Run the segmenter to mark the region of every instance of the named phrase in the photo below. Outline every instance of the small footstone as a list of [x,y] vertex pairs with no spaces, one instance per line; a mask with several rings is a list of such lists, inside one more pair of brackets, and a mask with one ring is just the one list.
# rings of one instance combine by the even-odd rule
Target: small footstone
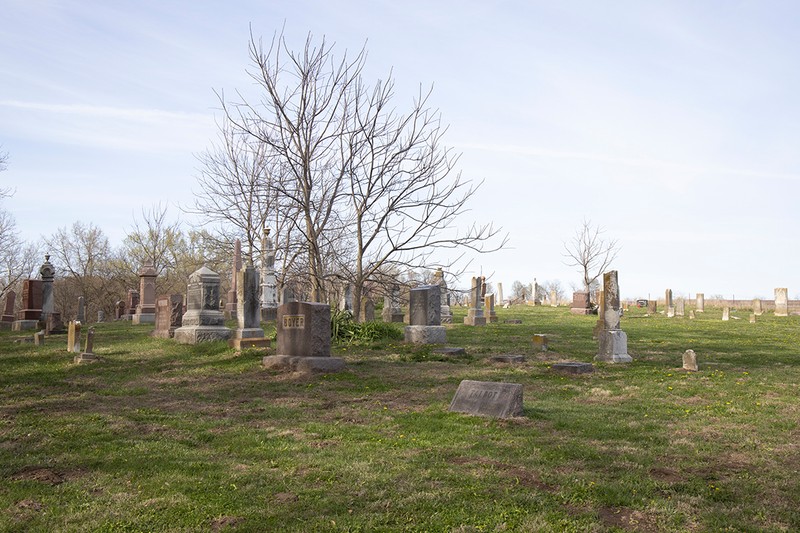
[[560,363],[556,363],[551,366],[553,370],[565,373],[574,374],[580,374],[593,372],[594,368],[591,363],[577,362],[562,362]]
[[684,352],[683,357],[683,369],[689,371],[698,371],[697,359],[696,355],[694,351],[689,349]]
[[461,355],[466,355],[466,350],[461,347],[443,347],[441,348],[437,348],[432,350],[433,353],[452,356]]
[[464,380],[460,384],[449,407],[449,411],[500,418],[523,416],[523,388],[521,384]]
[[495,362],[515,364],[524,363],[526,358],[522,355],[499,355],[491,357],[491,361]]
[[505,324],[522,324],[522,320],[520,319],[506,319],[502,322]]
[[95,362],[101,360],[93,353],[89,353],[85,352],[78,355],[74,356],[73,361],[76,364],[88,363]]

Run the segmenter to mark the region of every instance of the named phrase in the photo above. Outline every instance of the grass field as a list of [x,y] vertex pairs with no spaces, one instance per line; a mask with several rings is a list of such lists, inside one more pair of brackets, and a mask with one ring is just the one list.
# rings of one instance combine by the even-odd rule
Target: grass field
[[[694,319],[647,317],[634,308],[622,320],[634,362],[626,365],[597,364],[595,373],[564,377],[549,368],[559,360],[592,361],[596,348],[591,332],[597,317],[573,316],[564,308],[499,308],[500,323],[474,329],[460,324],[465,312],[455,308],[455,325],[448,328],[449,345],[466,347],[467,355],[449,359],[394,341],[334,347],[348,363],[346,372],[330,375],[271,374],[260,367],[260,352],[235,353],[221,342],[188,347],[147,336],[152,327],[120,322],[96,325],[95,352],[103,362],[74,366],[63,336],[49,337],[45,346],[13,343],[20,333],[0,331],[0,531],[800,531],[800,317],[763,316],[753,325],[741,311],[742,320],[720,321],[721,311],[712,309]],[[462,379],[521,383],[524,387],[525,417],[500,421],[447,412],[448,404]],[[681,371],[681,355],[688,347],[698,352],[699,373]],[[494,354],[523,354],[528,362],[513,366],[489,362]],[[535,332],[548,334],[551,351],[535,354],[530,339]],[[503,324],[509,318],[522,319],[521,325]]]

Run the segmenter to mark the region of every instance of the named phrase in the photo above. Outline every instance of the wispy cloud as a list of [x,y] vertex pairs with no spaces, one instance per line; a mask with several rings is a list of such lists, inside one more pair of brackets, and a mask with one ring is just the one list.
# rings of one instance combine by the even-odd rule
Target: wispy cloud
[[0,106],[17,109],[86,116],[86,117],[116,119],[148,123],[180,121],[194,121],[206,123],[210,120],[209,115],[194,113],[185,113],[168,111],[156,109],[136,108],[126,108],[103,106],[97,106],[81,104],[56,104],[37,102],[28,102],[13,100],[0,100]]

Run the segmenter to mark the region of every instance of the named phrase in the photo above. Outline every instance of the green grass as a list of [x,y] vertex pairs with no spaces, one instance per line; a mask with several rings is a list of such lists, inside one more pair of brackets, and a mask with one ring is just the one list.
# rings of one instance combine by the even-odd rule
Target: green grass
[[[0,531],[794,531],[800,529],[800,317],[761,316],[755,325],[743,318],[722,323],[720,310],[710,309],[696,319],[643,316],[642,310],[631,309],[622,320],[634,362],[627,365],[597,364],[594,374],[564,377],[549,368],[556,360],[592,361],[596,348],[591,332],[597,317],[570,315],[567,309],[517,307],[498,311],[500,323],[474,328],[461,325],[465,310],[455,309],[455,325],[448,327],[449,345],[465,347],[469,355],[449,358],[388,338],[336,345],[334,352],[349,363],[345,373],[313,376],[270,373],[260,367],[261,352],[249,349],[237,355],[222,342],[189,347],[147,336],[152,327],[121,323],[97,324],[95,345],[102,362],[74,366],[63,335],[48,338],[45,347],[12,342],[22,334],[0,331]],[[447,412],[447,407],[461,379],[523,383],[525,417],[501,421]],[[697,352],[701,372],[681,371],[681,353],[690,347]],[[523,354],[528,362],[515,366],[490,363],[495,354]],[[550,352],[534,353],[531,335],[548,334]],[[523,320],[519,325],[502,323],[511,318]]]

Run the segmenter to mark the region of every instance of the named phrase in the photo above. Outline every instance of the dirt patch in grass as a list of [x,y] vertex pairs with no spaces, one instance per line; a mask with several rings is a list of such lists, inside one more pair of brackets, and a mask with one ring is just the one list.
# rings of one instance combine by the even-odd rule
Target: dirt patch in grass
[[44,505],[40,502],[36,500],[32,499],[24,499],[20,501],[15,505],[15,509],[22,511],[27,511],[38,512],[44,510]]
[[10,479],[14,481],[35,481],[53,486],[63,483],[66,479],[63,475],[49,468],[43,467],[25,467],[25,468],[10,476]]
[[210,531],[215,532],[230,528],[234,528],[245,519],[240,517],[224,516],[213,519],[210,524]]
[[626,531],[645,532],[651,532],[658,531],[658,518],[651,514],[636,510],[625,508],[614,508],[604,507],[599,509],[598,514],[601,522],[608,527],[616,527]]
[[655,467],[650,469],[649,473],[652,478],[656,480],[672,484],[673,483],[678,483],[686,480],[677,470],[666,467]]
[[272,498],[273,501],[279,504],[286,504],[298,501],[299,497],[296,494],[288,492],[280,492],[273,495]]
[[480,466],[486,466],[494,468],[505,477],[513,480],[522,486],[548,492],[555,492],[556,488],[542,481],[537,473],[522,467],[508,464],[482,457],[469,458],[467,457],[457,457],[449,460],[449,462],[459,465],[476,464]]

